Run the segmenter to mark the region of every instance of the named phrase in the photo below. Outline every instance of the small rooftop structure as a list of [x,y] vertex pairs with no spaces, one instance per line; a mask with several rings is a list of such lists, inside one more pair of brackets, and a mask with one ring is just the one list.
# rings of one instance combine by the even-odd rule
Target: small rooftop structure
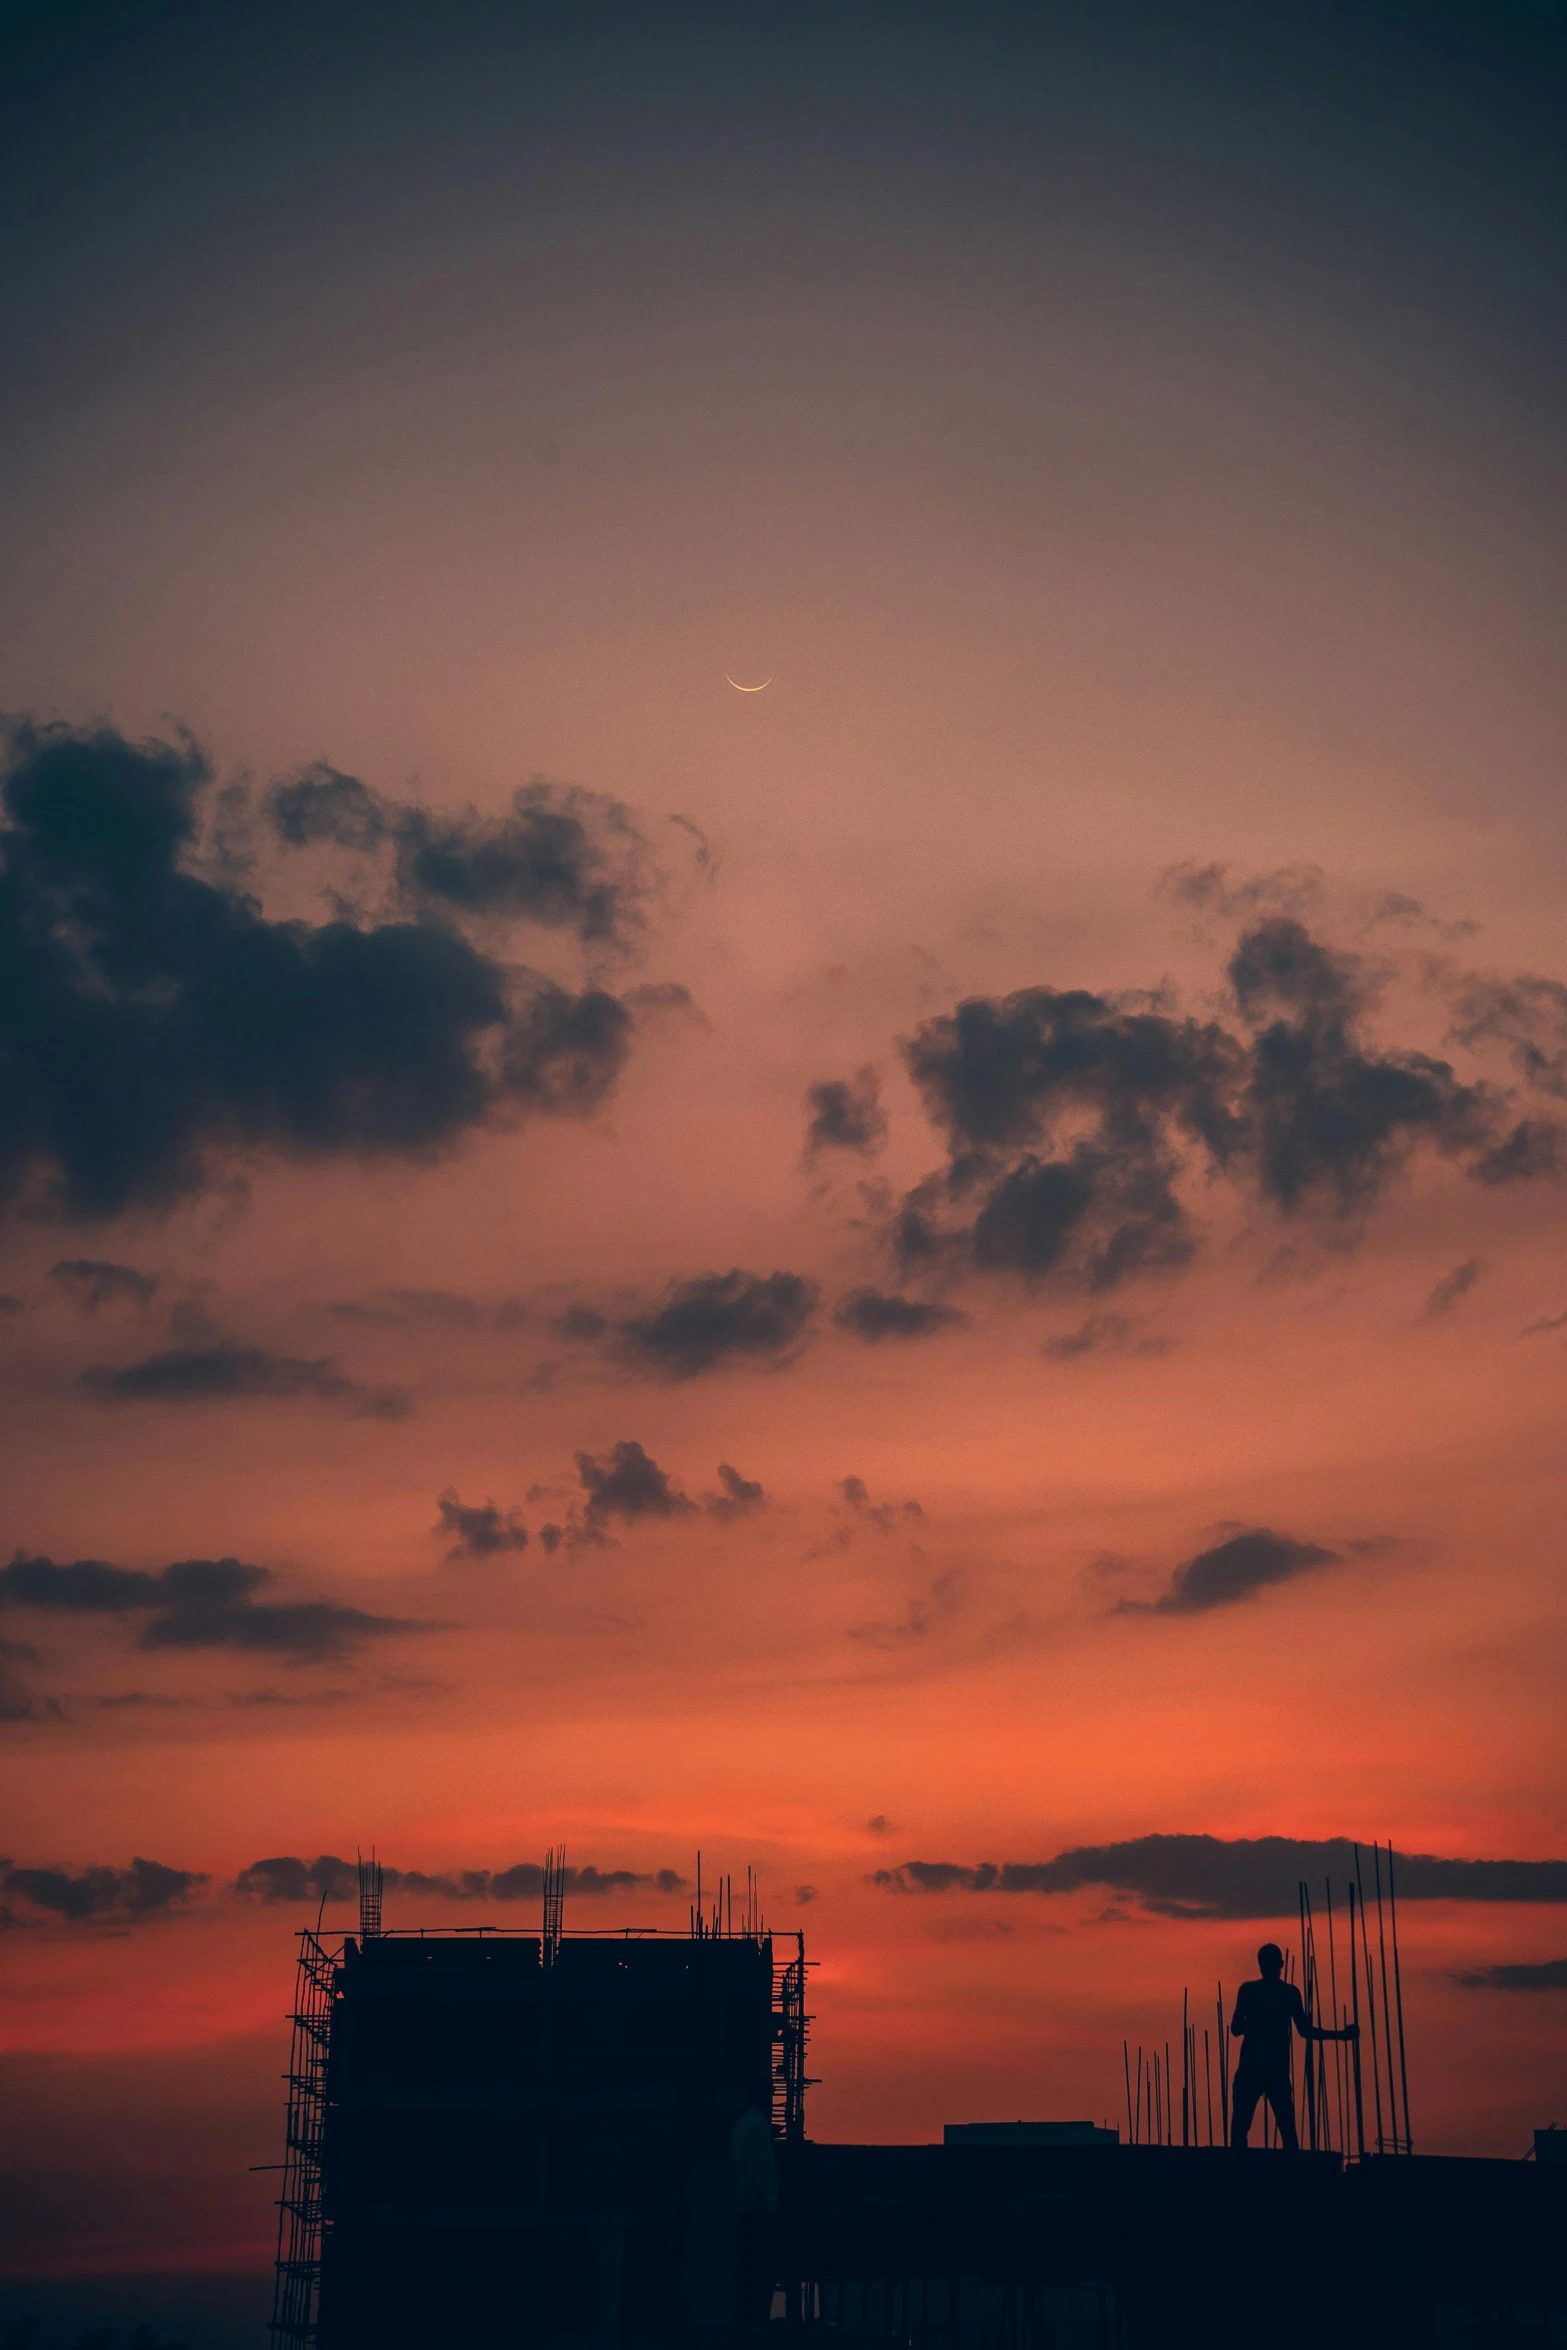
[[1004,2122],[946,2123],[943,2128],[943,2143],[947,2146],[1117,2146],[1120,2142],[1120,2130],[1086,2121],[1016,2121]]

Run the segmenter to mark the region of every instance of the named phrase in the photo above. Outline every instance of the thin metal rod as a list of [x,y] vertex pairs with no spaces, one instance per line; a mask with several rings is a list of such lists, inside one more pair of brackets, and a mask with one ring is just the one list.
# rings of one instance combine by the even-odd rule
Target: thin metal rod
[[1390,2151],[1399,2152],[1398,2109],[1394,2071],[1386,1944],[1382,1896],[1379,1844],[1374,1844],[1374,1870],[1379,1932],[1379,1950],[1383,2020],[1383,2044],[1388,2076],[1390,2136]]
[[1384,2134],[1381,2100],[1379,2044],[1374,1979],[1370,1963],[1367,1919],[1359,1847],[1357,1843],[1354,1848],[1361,1933],[1361,1954],[1370,2027],[1376,2127],[1376,2152],[1383,2152]]
[[[1307,1957],[1307,1939],[1304,1897],[1304,1884],[1298,1881],[1297,1890],[1298,1931],[1300,1947],[1300,1985],[1304,2012],[1309,2024],[1311,2012],[1311,1998]],[[1306,2057],[1304,2082],[1308,2145],[1314,2150],[1316,2145],[1314,2106],[1312,2097],[1311,2044],[1309,2037],[1305,2043]],[[1291,2031],[1292,2064],[1294,2035]]]
[[1365,2144],[1361,2062],[1359,2031],[1359,1977],[1355,1928],[1356,1924],[1356,1885],[1348,1887],[1348,1916],[1351,1976],[1352,2021],[1354,2032],[1350,2045],[1351,2051],[1357,2159],[1364,2160]]
[[1197,2091],[1196,2032],[1195,2024],[1187,2024],[1187,2070],[1190,2083],[1192,2124],[1191,2131],[1191,2142],[1194,2148],[1201,2144],[1201,2125]]
[[1392,1936],[1399,2059],[1403,2099],[1405,2150],[1412,2156],[1413,2148],[1408,2099],[1407,2060],[1401,1986],[1401,1975],[1394,1881],[1394,1859],[1391,1838],[1388,1845],[1390,1923]]
[[[1310,2146],[1317,2151],[1329,2136],[1326,2091],[1326,2063],[1324,2046],[1321,2042],[1307,2039],[1304,2060],[1308,2092],[1308,2118]],[[1314,1922],[1309,1886],[1303,1879],[1300,1890],[1304,1921],[1305,1972],[1304,2001],[1308,2020],[1315,2028],[1320,2022],[1320,1992]]]
[[1135,2143],[1135,2133],[1133,2123],[1133,2115],[1130,2064],[1127,2040],[1123,2037],[1123,2069],[1125,2081],[1129,2142]]
[[[1343,2022],[1338,2000],[1336,1980],[1336,1948],[1330,1877],[1324,1877],[1330,1960],[1330,1995],[1334,2027],[1339,2029]],[[1343,2042],[1334,2042],[1335,2087],[1339,2144],[1341,2152],[1347,2149]]]

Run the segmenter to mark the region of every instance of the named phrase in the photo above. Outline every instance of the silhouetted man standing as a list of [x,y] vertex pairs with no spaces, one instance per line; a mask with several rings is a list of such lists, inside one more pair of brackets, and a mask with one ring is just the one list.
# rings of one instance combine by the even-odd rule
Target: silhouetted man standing
[[1257,1952],[1262,1978],[1241,1984],[1229,2031],[1245,2042],[1234,2079],[1230,2146],[1243,2150],[1258,2100],[1265,2097],[1272,2110],[1285,2151],[1299,2151],[1290,2068],[1292,2032],[1298,2031],[1306,2043],[1357,2038],[1358,2027],[1351,2025],[1340,2031],[1326,2030],[1308,2020],[1298,1987],[1283,1982],[1284,1957],[1279,1945],[1268,1943]]

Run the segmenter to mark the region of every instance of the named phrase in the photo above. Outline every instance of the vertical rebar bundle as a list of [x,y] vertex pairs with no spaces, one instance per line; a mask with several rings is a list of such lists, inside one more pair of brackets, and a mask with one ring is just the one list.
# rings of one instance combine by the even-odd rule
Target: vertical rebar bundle
[[563,1926],[566,1859],[565,1846],[549,1848],[543,1868],[541,1958],[542,1966],[551,1967],[557,1962]]
[[372,1847],[372,1854],[367,1862],[361,1852],[357,1854],[360,1933],[362,1940],[378,1937],[382,1934],[383,1870]]

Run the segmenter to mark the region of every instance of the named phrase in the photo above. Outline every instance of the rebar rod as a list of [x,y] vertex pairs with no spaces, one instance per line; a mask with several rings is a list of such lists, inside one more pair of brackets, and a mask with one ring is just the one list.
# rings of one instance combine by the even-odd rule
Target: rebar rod
[[1405,2151],[1412,2156],[1413,2148],[1408,2099],[1407,2060],[1401,1986],[1401,1973],[1394,1884],[1394,1859],[1391,1838],[1388,1847],[1389,1869],[1389,1902],[1393,1952],[1399,2059],[1403,2099]]
[[1350,1953],[1353,2038],[1350,2043],[1357,2159],[1364,2160],[1365,2148],[1362,2076],[1359,2034],[1359,1977],[1356,1940],[1356,1886],[1348,1887],[1348,1918]]
[[1381,2100],[1379,2044],[1374,1980],[1370,1964],[1369,1941],[1359,1845],[1354,1846],[1361,1935],[1361,1958],[1364,1976],[1370,2028],[1376,2128],[1376,2150],[1382,2153],[1384,2137]]
[[[1343,2019],[1338,2000],[1336,1981],[1336,1948],[1330,1877],[1324,1877],[1330,1959],[1330,1996],[1335,2029],[1341,2028]],[[1344,2066],[1344,2043],[1334,2042],[1335,2087],[1339,2145],[1341,2151],[1347,2152],[1347,2141]]]
[[1379,1951],[1383,2021],[1383,2046],[1388,2075],[1390,2136],[1390,2150],[1396,2154],[1399,2150],[1397,2093],[1394,2075],[1386,1944],[1382,1898],[1379,1844],[1374,1843],[1374,1873],[1377,1903],[1379,1935]]

